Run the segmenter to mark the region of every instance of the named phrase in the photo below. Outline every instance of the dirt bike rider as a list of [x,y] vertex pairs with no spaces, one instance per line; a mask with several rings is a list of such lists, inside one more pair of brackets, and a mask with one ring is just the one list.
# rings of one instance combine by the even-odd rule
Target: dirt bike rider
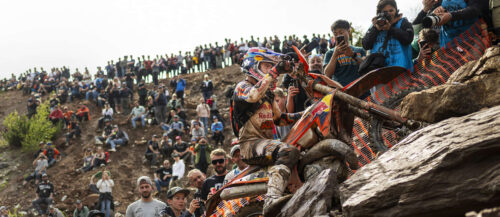
[[274,205],[278,204],[283,201],[283,194],[288,184],[289,177],[292,169],[299,159],[299,152],[297,148],[273,139],[274,137],[275,125],[287,125],[292,124],[302,116],[302,113],[282,113],[276,103],[273,99],[274,95],[271,90],[275,88],[278,75],[283,73],[292,72],[292,67],[291,60],[285,55],[277,53],[265,48],[250,48],[245,55],[242,64],[242,71],[247,75],[245,80],[237,84],[233,93],[231,100],[232,107],[231,118],[233,130],[239,138],[242,157],[247,164],[260,165],[264,166],[273,165],[268,171],[269,175],[268,188],[264,205],[264,215],[273,209]]

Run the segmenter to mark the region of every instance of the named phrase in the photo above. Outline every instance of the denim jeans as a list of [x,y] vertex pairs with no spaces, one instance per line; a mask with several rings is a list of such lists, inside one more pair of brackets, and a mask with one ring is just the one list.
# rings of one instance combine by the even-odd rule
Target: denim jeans
[[136,117],[131,118],[132,125],[135,130],[136,126],[136,122],[139,118],[141,121],[141,123],[144,128],[145,124],[145,115],[141,115]]
[[200,117],[200,120],[203,124],[205,132],[205,135],[209,134],[208,133],[208,117]]
[[111,149],[115,149],[116,145],[121,145],[125,144],[125,140],[121,138],[117,139],[108,139],[108,141],[106,143],[111,145]]
[[167,187],[167,189],[168,189],[170,181],[170,178],[166,178],[168,179],[164,181],[159,179],[155,180],[156,187],[158,192],[161,192],[161,187]]
[[90,90],[87,92],[85,97],[87,101],[88,101],[91,96],[94,102],[95,101],[96,101],[98,94],[96,91],[90,91]]
[[105,199],[101,201],[101,212],[104,212],[106,217],[109,217],[110,216],[111,202],[110,200]]

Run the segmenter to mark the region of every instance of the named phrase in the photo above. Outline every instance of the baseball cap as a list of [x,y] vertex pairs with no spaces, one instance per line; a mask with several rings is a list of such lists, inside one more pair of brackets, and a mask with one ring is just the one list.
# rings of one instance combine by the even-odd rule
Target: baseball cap
[[7,210],[7,207],[5,206],[1,206],[0,209],[0,211]]
[[164,137],[168,137],[168,133],[164,133],[163,136]]
[[48,176],[45,172],[44,174],[43,172],[42,177],[48,177]]
[[188,196],[190,193],[190,191],[186,189],[181,188],[176,186],[177,187],[174,187],[168,190],[167,194],[167,198],[169,199],[173,198],[176,194],[180,193],[184,193],[185,196]]
[[181,136],[176,136],[175,139],[178,140],[176,139],[181,139]]
[[154,133],[153,138],[160,138],[160,136],[155,134]]
[[75,204],[81,204],[83,202],[81,200],[77,200],[76,199]]
[[149,176],[142,176],[138,178],[137,181],[137,185],[138,187],[141,183],[142,182],[146,182],[148,184],[153,185],[153,184]]
[[230,151],[230,156],[233,157],[234,153],[239,150],[240,150],[240,145],[236,145],[232,147]]
[[213,116],[213,119],[217,119],[217,116]]
[[178,157],[181,156],[177,153],[174,153],[173,152],[172,157]]

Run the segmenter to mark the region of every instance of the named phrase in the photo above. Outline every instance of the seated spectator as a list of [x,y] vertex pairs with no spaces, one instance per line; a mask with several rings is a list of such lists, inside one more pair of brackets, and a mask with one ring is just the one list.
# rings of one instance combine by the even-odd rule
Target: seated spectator
[[76,137],[80,137],[81,132],[79,124],[75,117],[73,117],[68,125],[67,130],[68,128],[68,132],[66,135],[66,141],[65,145],[68,146],[69,146],[70,143],[69,143],[72,138],[76,136]]
[[97,97],[97,102],[96,102],[98,107],[101,107],[105,105],[103,104],[110,103],[109,100],[109,95],[106,91],[105,89],[101,89],[98,94]]
[[185,170],[185,165],[183,160],[181,159],[179,154],[175,153],[172,156],[174,160],[174,163],[172,167],[172,183],[170,184],[170,188],[174,186],[179,186],[180,184],[179,180],[184,176]]
[[76,171],[79,172],[87,172],[93,169],[93,161],[95,156],[94,155],[91,148],[87,148],[84,153],[83,162],[83,167],[77,169]]
[[182,121],[184,125],[185,127],[186,125],[187,116],[186,114],[184,110],[183,110],[181,105],[177,105],[176,108],[176,113],[179,117],[181,122]]
[[174,153],[179,155],[181,159],[183,159],[185,162],[192,163],[192,154],[189,148],[189,145],[183,141],[182,142],[182,138],[180,136],[176,136],[174,146]]
[[78,109],[75,114],[79,121],[80,122],[85,121],[83,120],[88,121],[90,120],[90,115],[88,107],[82,103],[80,103],[78,107]]
[[166,123],[170,125],[173,121],[173,119],[176,115],[176,110],[170,110],[168,115],[167,116],[165,124]]
[[98,121],[98,129],[102,129],[104,126],[104,124],[105,120],[109,120],[109,121],[113,120],[113,110],[107,102],[105,105],[105,106],[102,111],[102,116]]
[[215,146],[216,145],[220,144],[222,147],[224,142],[223,127],[223,123],[218,120],[217,116],[213,116],[213,122],[211,128],[212,134],[213,132],[213,137],[212,137],[215,142]]
[[190,191],[186,189],[179,187],[172,187],[167,193],[167,203],[168,205],[162,213],[162,215],[166,216],[179,217],[191,217],[194,213],[197,208],[199,208],[199,201],[193,199],[191,202],[188,210],[186,210],[186,206],[187,198],[190,193]]
[[145,108],[138,103],[140,102],[135,102],[134,104],[135,106],[130,114],[130,118],[134,129],[136,128],[136,121],[140,120],[141,122],[141,126],[144,127],[145,127]]
[[57,148],[53,147],[51,142],[48,142],[46,147],[43,153],[47,158],[48,162],[48,167],[50,167],[55,164],[57,160],[61,160],[61,156],[59,150],[58,152]]
[[160,152],[162,155],[164,159],[172,158],[171,157],[174,149],[172,140],[169,138],[167,133],[164,133],[163,136],[162,140],[160,143]]
[[168,189],[172,176],[173,171],[172,170],[171,165],[169,160],[164,160],[163,165],[164,166],[155,171],[154,176],[154,178],[156,186],[157,191],[160,192],[162,187],[166,187]]
[[153,135],[151,141],[150,139],[147,143],[147,148],[145,154],[146,159],[151,162],[151,168],[157,168],[158,159],[160,155],[159,146],[159,141],[158,141],[160,137],[157,135]]
[[210,154],[213,149],[213,147],[207,143],[207,142],[206,138],[202,137],[201,137],[198,143],[199,144],[196,144],[194,148],[194,152],[196,153],[195,160],[195,167],[201,171],[205,174],[206,174],[209,164]]
[[47,216],[50,217],[65,217],[61,211],[52,204],[48,206],[49,210]]
[[182,106],[181,102],[177,99],[177,95],[175,94],[173,94],[172,97],[171,101],[170,99],[167,105],[167,109],[170,110],[175,110],[178,105],[181,105]]
[[34,179],[35,179],[35,184],[38,184],[43,175],[46,174],[46,170],[48,167],[48,161],[46,156],[42,153],[41,152],[35,160],[34,160],[32,164],[35,168],[34,172],[24,179],[26,180],[23,181],[23,185],[25,185],[30,181]]
[[113,203],[112,190],[114,186],[114,182],[110,177],[110,172],[108,171],[103,171],[102,174],[102,178],[97,182],[96,186],[99,190],[100,195],[99,198],[99,202],[101,210],[101,212],[105,212],[106,216],[107,217],[109,217],[111,212],[111,207]]
[[[411,47],[410,45],[413,40],[414,33],[413,32],[413,28],[410,22],[400,14],[395,0],[380,0],[377,5],[377,14],[383,13],[388,14],[388,19],[380,21],[375,16],[372,20],[372,25],[368,30],[363,38],[362,42],[364,50],[371,50],[371,53],[382,53],[386,58],[386,66],[399,66],[407,69],[411,71],[413,70]],[[324,60],[328,59],[326,56]]]
[[82,201],[80,200],[76,200],[75,203],[75,209],[73,213],[73,217],[87,217],[89,213],[89,210],[87,206],[83,205]]
[[234,164],[237,167],[235,168],[226,174],[224,181],[224,185],[230,182],[234,178],[239,175],[241,171],[245,170],[248,166],[245,162],[243,162],[240,152],[240,145],[236,145],[231,148],[230,153],[231,159]]
[[45,172],[42,176],[42,180],[37,186],[36,192],[37,194],[36,199],[32,201],[32,204],[35,209],[38,213],[40,215],[44,215],[48,214],[47,210],[42,210],[40,206],[41,204],[45,204],[48,208],[53,202],[54,188],[52,183],[50,183],[48,179],[48,176]]
[[201,138],[204,137],[205,137],[205,131],[200,127],[200,123],[197,121],[195,121],[193,125],[194,126],[191,130],[191,139],[197,141]]
[[171,138],[175,138],[179,136],[179,137],[183,135],[184,133],[184,124],[179,120],[179,116],[175,115],[173,119],[173,121],[170,126],[169,137]]
[[95,153],[92,163],[93,167],[93,168],[100,167],[102,167],[106,165],[107,161],[107,155],[104,151],[102,147],[99,146],[97,149],[96,155]]
[[103,131],[101,136],[96,136],[95,139],[97,144],[103,144],[103,142],[106,142],[111,135],[114,128],[111,124],[111,120],[105,119],[104,122],[104,126]]
[[62,111],[59,107],[57,104],[49,115],[49,119],[52,123],[52,124],[56,125],[63,120],[64,120],[64,115]]
[[67,128],[69,124],[72,117],[73,117],[74,113],[71,109],[70,111],[67,106],[64,106],[63,109],[64,114],[63,112],[64,119],[65,125]]
[[50,108],[51,113],[56,107],[57,106],[59,105],[59,101],[56,96],[57,95],[52,95],[52,96],[49,102]]
[[44,147],[46,146],[45,142],[41,141],[39,144],[40,149],[34,154],[34,158],[38,158],[39,154],[44,152],[46,148]]
[[[339,82],[342,86],[346,86],[361,76],[358,72],[359,66],[366,54],[363,48],[357,47],[350,45],[351,27],[349,22],[345,20],[337,20],[332,24],[331,29],[336,41],[335,47],[327,52],[323,61],[324,70],[325,74],[333,80]],[[343,37],[343,40],[339,41],[336,40]]]
[[120,129],[119,129],[118,125],[114,125],[113,129],[111,134],[106,141],[106,144],[109,144],[111,148],[109,151],[115,152],[116,150],[116,146],[126,145],[127,144],[129,139],[128,134],[124,131]]
[[213,151],[212,151],[210,155],[210,158],[216,174],[206,179],[206,180],[203,185],[201,195],[202,198],[205,202],[208,198],[208,195],[220,189],[223,185],[224,179],[227,172],[226,166],[227,166],[226,152],[222,149],[217,149]]
[[200,104],[198,104],[196,109],[197,115],[197,116],[203,124],[205,132],[206,133],[208,133],[208,122],[210,115],[210,108],[205,99],[201,98],[200,99]]

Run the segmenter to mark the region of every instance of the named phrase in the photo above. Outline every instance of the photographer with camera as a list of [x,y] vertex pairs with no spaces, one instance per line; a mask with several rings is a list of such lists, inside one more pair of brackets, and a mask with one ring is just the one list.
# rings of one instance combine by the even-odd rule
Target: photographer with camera
[[420,61],[425,58],[427,58],[435,51],[439,48],[439,35],[435,30],[426,28],[419,32],[419,36],[417,45],[413,47],[413,52],[414,62],[416,65],[416,62]]
[[372,19],[372,25],[367,32],[362,40],[363,48],[370,51],[371,54],[380,53],[385,56],[385,66],[399,66],[407,69],[411,71],[413,69],[411,45],[414,36],[412,24],[404,17],[400,14],[395,0],[382,0],[378,2],[377,9],[377,16]]

